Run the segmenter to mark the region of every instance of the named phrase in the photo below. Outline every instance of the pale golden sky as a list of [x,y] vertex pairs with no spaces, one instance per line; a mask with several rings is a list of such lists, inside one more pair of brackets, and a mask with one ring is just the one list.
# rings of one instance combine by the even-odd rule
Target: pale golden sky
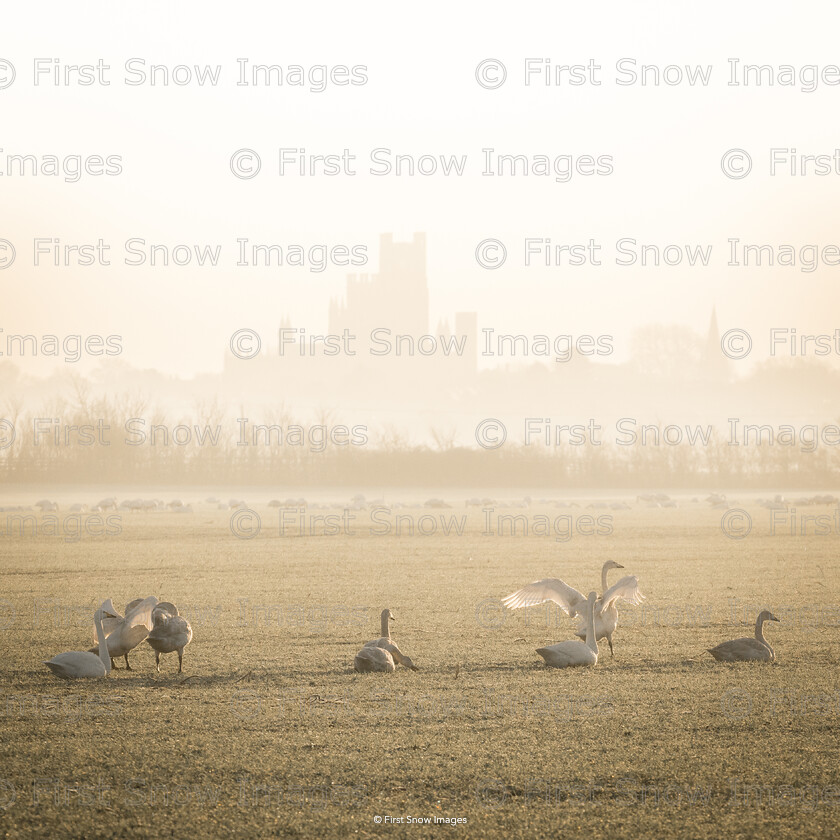
[[[760,3],[477,4],[424,3],[409,24],[386,3],[275,7],[264,4],[154,3],[125,7],[96,2],[81,9],[56,2],[7,9],[2,57],[16,65],[15,83],[0,92],[3,120],[0,166],[5,213],[0,236],[16,245],[17,263],[1,273],[4,332],[121,334],[126,362],[186,376],[220,369],[228,338],[241,326],[272,334],[284,316],[314,331],[326,329],[329,298],[343,292],[346,270],[237,268],[237,238],[279,245],[366,245],[375,272],[379,232],[427,232],[431,325],[459,310],[478,310],[480,325],[509,331],[612,333],[618,360],[626,354],[633,330],[648,323],[678,323],[703,332],[716,302],[721,329],[796,326],[801,332],[834,330],[838,267],[745,270],[727,267],[729,237],[760,245],[827,245],[840,241],[829,219],[840,175],[795,177],[767,172],[770,147],[795,147],[804,154],[833,154],[839,86],[731,87],[729,58],[750,64],[828,65],[840,61],[835,44],[839,11],[822,3],[773,12]],[[483,177],[485,147],[513,155],[610,155],[613,173],[559,183],[552,177]],[[256,64],[364,66],[367,83],[312,92],[308,88],[239,86],[240,58]],[[6,174],[6,155],[121,155],[122,175],[65,181],[58,177]],[[714,246],[710,267],[618,267],[613,264],[615,240],[633,237],[640,243]],[[124,267],[124,241],[135,237],[157,243],[222,246],[219,267]],[[411,155],[467,156],[464,176],[377,177],[368,173],[370,151],[379,147]],[[713,65],[708,86],[617,86],[615,65],[620,58],[653,65]],[[550,238],[554,244],[601,242],[602,267],[523,268],[524,238]],[[218,85],[125,86],[127,59],[150,65],[221,65]],[[33,239],[58,238],[64,244],[111,243],[111,267],[33,267]],[[357,176],[278,176],[277,161],[279,148],[305,148],[311,154],[356,154]],[[602,85],[523,85],[526,58],[548,58],[553,65],[598,63]],[[34,85],[34,60],[53,58],[64,65],[110,64],[110,86],[53,86],[47,73]],[[504,241],[510,254],[505,268],[489,272],[475,264],[475,246],[489,236]],[[753,156],[753,172],[741,181],[723,177],[720,157],[730,148],[745,148]],[[499,90],[485,90],[475,81],[476,66],[489,57],[505,62],[509,78]],[[229,158],[241,147],[260,152],[263,171],[250,181],[233,177]]]

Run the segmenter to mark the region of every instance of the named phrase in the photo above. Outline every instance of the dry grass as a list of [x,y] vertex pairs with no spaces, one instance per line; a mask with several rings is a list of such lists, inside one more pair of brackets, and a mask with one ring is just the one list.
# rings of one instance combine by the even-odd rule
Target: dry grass
[[[837,533],[810,537],[770,536],[757,508],[753,534],[736,542],[720,532],[720,512],[695,509],[614,512],[612,535],[559,542],[547,537],[486,537],[477,512],[464,536],[335,536],[279,537],[267,528],[254,540],[234,540],[226,513],[126,515],[121,536],[66,543],[58,537],[6,537],[0,542],[3,634],[0,823],[4,836],[387,837],[557,837],[829,836],[840,827],[838,637]],[[648,607],[623,611],[613,660],[605,645],[595,670],[558,671],[544,668],[534,648],[573,636],[568,618],[541,612],[503,614],[494,600],[538,577],[560,576],[584,591],[598,586],[600,565],[612,557],[641,579]],[[180,678],[174,653],[155,674],[153,651],[145,644],[133,654],[134,672],[118,671],[107,681],[62,684],[40,662],[57,652],[88,647],[93,608],[107,596],[119,604],[152,593],[183,606],[195,629]],[[752,631],[746,622],[762,604],[777,610],[782,622],[766,628],[779,662],[768,666],[715,664],[703,648]],[[364,641],[378,635],[378,613],[386,605],[395,613],[394,636],[422,671],[359,676],[352,671],[353,654]],[[467,826],[375,824],[374,816],[466,817]],[[755,786],[748,802],[731,800],[732,784]],[[733,612],[732,598],[752,608]]]

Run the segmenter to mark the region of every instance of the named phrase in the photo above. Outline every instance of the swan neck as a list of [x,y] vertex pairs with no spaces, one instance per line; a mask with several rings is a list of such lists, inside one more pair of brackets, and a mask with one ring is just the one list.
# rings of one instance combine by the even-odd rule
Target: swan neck
[[594,615],[595,603],[593,602],[587,605],[586,641],[586,644],[597,656],[598,648],[594,626]]
[[602,568],[602,595],[608,589],[607,583],[607,568],[605,564]]
[[96,629],[99,655],[100,660],[102,661],[107,675],[111,670],[111,661],[103,628],[102,626],[101,617],[97,614],[94,619]]
[[764,618],[760,616],[757,619],[755,627],[755,635],[756,639],[766,645],[766,641],[763,635],[763,630]]
[[381,636],[390,639],[389,621],[389,617],[386,611],[381,617]]

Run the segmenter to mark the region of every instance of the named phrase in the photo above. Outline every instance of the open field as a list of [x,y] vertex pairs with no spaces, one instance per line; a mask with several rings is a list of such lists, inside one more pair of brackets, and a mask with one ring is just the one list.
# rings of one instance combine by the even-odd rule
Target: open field
[[[828,534],[791,535],[787,525],[770,534],[770,512],[747,503],[753,531],[740,540],[722,534],[721,512],[702,506],[611,511],[499,510],[496,514],[529,516],[530,536],[486,536],[480,510],[398,511],[407,516],[468,515],[464,534],[420,536],[371,535],[363,513],[350,534],[278,535],[277,511],[259,507],[263,530],[251,540],[232,536],[230,512],[208,509],[181,516],[158,512],[122,515],[119,535],[67,538],[29,532],[0,539],[2,655],[0,714],[0,830],[4,836],[174,837],[578,837],[826,837],[840,830],[840,678],[840,594],[836,508],[804,508],[791,516],[829,516]],[[497,599],[540,577],[560,577],[584,592],[599,587],[601,564],[614,558],[639,577],[646,605],[621,608],[613,659],[604,643],[596,669],[546,669],[534,648],[572,637],[573,623],[554,608],[504,613]],[[164,657],[160,675],[146,643],[132,654],[133,671],[117,670],[108,680],[63,683],[40,663],[58,652],[90,646],[93,610],[108,596],[118,606],[149,593],[173,602],[191,619],[194,635],[179,678],[175,653]],[[353,657],[364,641],[376,637],[383,606],[395,613],[394,637],[421,671],[360,675],[352,672]],[[704,648],[752,632],[756,612],[766,605],[782,620],[765,628],[778,659],[774,665],[716,664]],[[558,539],[532,534],[536,516],[610,516],[609,533]],[[466,818],[466,825],[376,823],[383,817]]]

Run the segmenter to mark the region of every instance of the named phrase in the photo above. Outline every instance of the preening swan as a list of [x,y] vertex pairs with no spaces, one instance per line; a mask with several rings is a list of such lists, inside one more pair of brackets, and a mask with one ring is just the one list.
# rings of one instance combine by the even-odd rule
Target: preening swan
[[[511,609],[538,605],[548,600],[555,602],[569,615],[581,619],[576,635],[585,640],[586,631],[584,607],[587,601],[583,594],[559,579],[545,579],[534,582],[501,600],[505,606]],[[632,575],[623,577],[611,587],[607,589],[607,572],[612,569],[623,569],[622,565],[609,559],[603,566],[601,574],[603,595],[597,599],[595,609],[595,630],[596,640],[607,639],[612,655],[613,653],[612,635],[618,624],[617,600],[622,599],[633,605],[638,605],[645,597],[639,590],[638,578]]]
[[[386,608],[381,612],[381,637],[368,641],[354,659],[355,670],[362,672],[390,672],[395,670],[395,663],[416,671],[418,669],[409,657],[404,655],[391,637],[389,622],[395,620],[390,610]],[[385,651],[385,656],[375,651]]]
[[[127,655],[147,637],[153,626],[152,611],[158,602],[156,596],[150,596],[144,599],[136,599],[127,605],[125,617],[120,616],[113,606],[110,598],[100,607],[111,617],[103,623],[108,652],[112,659],[112,667],[114,666],[113,659],[120,656],[124,656],[127,670],[132,670]],[[98,644],[89,650],[95,654],[99,653]]]
[[192,638],[192,631],[190,623],[184,618],[180,616],[176,606],[168,602],[160,602],[153,608],[153,627],[146,640],[155,651],[156,669],[160,672],[160,654],[178,651],[179,665],[178,673],[182,673],[182,664],[183,650],[190,642]]
[[106,640],[102,624],[102,620],[113,616],[101,608],[93,615],[101,654],[95,656],[92,652],[76,651],[58,654],[50,660],[44,662],[56,676],[62,679],[99,678],[107,676],[111,670],[111,660],[107,652]]
[[598,645],[595,637],[594,616],[597,592],[591,591],[585,602],[586,641],[572,640],[541,648],[536,651],[545,661],[548,665],[559,668],[581,666],[594,666],[598,659]]
[[769,610],[762,610],[758,616],[755,627],[755,638],[744,637],[722,643],[708,650],[717,661],[733,662],[738,661],[775,661],[775,654],[773,649],[766,641],[763,634],[763,625],[765,621],[780,621]]

